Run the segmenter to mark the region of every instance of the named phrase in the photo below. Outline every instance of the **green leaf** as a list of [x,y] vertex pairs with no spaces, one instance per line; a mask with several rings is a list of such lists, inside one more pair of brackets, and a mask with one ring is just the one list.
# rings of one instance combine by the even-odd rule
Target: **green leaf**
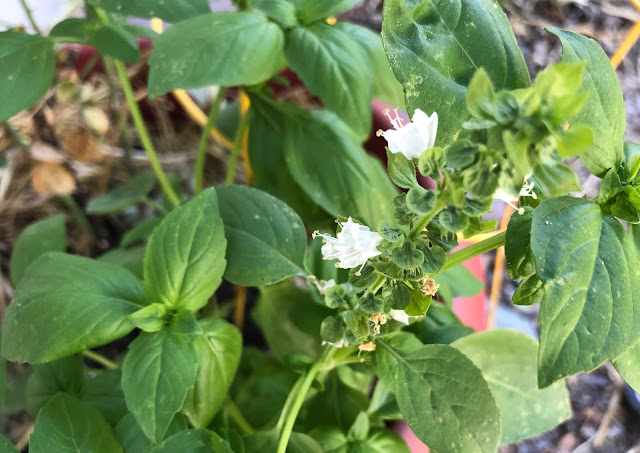
[[[287,38],[285,53],[287,61],[292,70],[296,72],[310,92],[319,97],[325,106],[337,114],[357,135],[361,141],[369,135],[371,127],[371,110],[372,84],[368,69],[366,56],[363,49],[351,36],[340,29],[324,23],[317,23],[307,27],[294,29]],[[311,59],[315,64],[308,64]]]
[[612,362],[615,367],[627,384],[633,388],[636,392],[640,392],[640,343],[637,343],[630,348]]
[[[6,311],[3,326],[2,354],[7,360],[34,363],[46,362],[113,341],[125,335],[133,329],[133,325],[127,320],[128,315],[138,310],[145,302],[145,294],[138,280],[124,268],[80,257],[53,252],[41,256],[27,271],[17,288],[12,302]],[[60,329],[59,323],[52,320],[64,320],[65,329]]]
[[[174,25],[156,39],[150,61],[150,71],[148,93],[152,98],[178,88],[197,88],[209,85],[235,86],[240,85],[253,85],[264,81],[279,71],[282,65],[281,55],[284,40],[283,33],[279,26],[260,14],[248,12],[219,12],[200,16]],[[205,59],[208,64],[198,64]]]
[[303,23],[308,24],[312,22],[332,16],[336,16],[352,8],[357,2],[357,0],[296,0],[295,2],[300,19]]
[[74,453],[81,452],[104,453],[122,453],[122,449],[115,438],[110,426],[98,411],[89,405],[69,395],[60,392],[41,410],[36,419],[34,431],[30,438],[29,451],[33,453],[49,453],[53,451],[57,453]]
[[542,301],[544,294],[544,283],[540,280],[536,274],[533,274],[522,278],[512,297],[512,302],[517,305],[532,305]]
[[389,176],[392,182],[398,186],[406,189],[421,188],[416,179],[416,170],[413,161],[405,157],[400,153],[391,153],[387,148],[387,167]]
[[220,209],[220,214],[224,222],[225,234],[228,241],[227,250],[228,264],[224,275],[225,279],[237,284],[248,286],[260,286],[274,283],[295,275],[306,275],[304,267],[307,239],[303,223],[299,216],[285,203],[263,191],[245,186],[233,186],[217,187]]
[[408,305],[404,309],[405,313],[410,316],[423,316],[427,311],[430,305],[432,298],[431,296],[426,296],[421,293],[420,290],[413,289],[409,291],[411,297]]
[[438,112],[439,124],[436,146],[443,146],[456,138],[469,116],[466,105],[466,92],[475,71],[483,67],[496,90],[522,88],[530,85],[529,74],[505,13],[492,0],[453,0],[444,2],[433,0],[391,0],[384,3],[382,37],[393,71],[404,88],[407,107],[410,113],[419,108],[428,114]]
[[569,166],[563,163],[554,163],[553,166],[543,165],[537,164],[533,170],[533,177],[537,186],[541,188],[544,193],[550,197],[558,197],[580,189],[577,176]]
[[485,287],[468,269],[461,265],[446,270],[433,278],[440,285],[438,295],[442,297],[450,304],[454,297],[471,297],[479,293]]
[[111,25],[105,25],[96,30],[91,40],[91,44],[103,55],[109,57],[129,63],[137,63],[141,60],[141,56],[137,41],[135,36],[121,26]]
[[583,199],[564,197],[543,201],[534,211],[531,233],[531,250],[535,258],[537,275],[544,283],[544,293],[539,316],[541,328],[538,378],[541,389],[563,377],[582,371],[591,371],[607,360],[616,358],[637,340],[636,332],[640,327],[640,262],[632,238],[617,220],[602,213],[598,205]]
[[[392,355],[388,349],[380,345],[375,350],[372,358],[372,362],[375,372],[379,379],[395,393],[396,385],[396,377],[398,369],[398,362],[394,355]],[[402,331],[396,331],[385,338],[385,342],[389,344],[396,352],[413,350],[422,346],[421,341],[414,335],[408,332]]]
[[189,391],[182,410],[187,416],[194,427],[201,428],[209,425],[222,405],[233,380],[240,361],[242,346],[242,336],[234,326],[219,318],[208,318],[197,322],[202,330],[202,334],[198,335],[194,343],[196,348],[198,360],[198,370],[194,388]]
[[289,104],[271,102],[263,98],[252,97],[252,106],[265,117],[284,125],[282,131],[284,138],[284,152],[287,166],[293,178],[310,198],[327,212],[336,218],[342,215],[362,218],[370,225],[375,226],[381,220],[390,221],[393,217],[393,198],[397,193],[388,178],[379,161],[367,155],[348,132],[348,128],[335,115],[325,111],[308,111]]
[[143,262],[145,254],[145,247],[143,246],[126,249],[113,249],[95,259],[101,262],[120,266],[130,271],[134,275],[140,279],[143,279]]
[[500,443],[503,445],[517,442],[552,429],[561,422],[572,416],[568,392],[563,382],[558,382],[543,390],[538,389],[536,376],[537,364],[536,359],[538,347],[536,342],[524,334],[516,331],[500,329],[482,332],[467,336],[451,344],[471,360],[481,371],[493,395],[500,410],[502,425],[502,434]]
[[180,21],[211,12],[210,11],[208,0],[172,0],[170,3],[162,0],[90,0],[90,3],[99,8],[104,9],[110,12],[127,16],[130,15],[149,19],[157,17],[171,23]]
[[269,17],[278,22],[285,27],[292,27],[298,25],[298,20],[296,16],[296,6],[294,2],[289,0],[251,0],[251,6],[255,9],[262,12]]
[[325,425],[338,427],[344,431],[348,430],[361,412],[366,410],[369,401],[366,394],[347,385],[340,379],[338,372],[335,370],[328,374],[324,382],[325,386],[325,390],[314,395],[306,404],[304,409],[307,415],[307,419],[315,426],[320,426]]
[[341,21],[333,26],[347,33],[363,47],[368,61],[368,65],[372,80],[372,94],[374,98],[379,99],[392,106],[404,109],[404,94],[402,86],[396,78],[392,70],[385,54],[380,35],[362,26],[348,22]]
[[105,419],[111,424],[115,426],[128,412],[121,386],[121,370],[105,370],[99,372],[86,383],[83,400],[99,410]]
[[158,217],[145,219],[124,234],[120,243],[120,247],[128,247],[140,241],[146,240],[157,226],[162,222],[162,218]]
[[18,453],[17,449],[16,449],[10,441],[5,437],[1,435],[0,436],[0,453]]
[[370,427],[369,415],[364,411],[359,413],[352,426],[349,428],[348,437],[351,440],[365,440],[369,433]]
[[359,444],[360,450],[369,453],[387,453],[391,452],[396,453],[410,453],[410,450],[404,440],[396,433],[388,429],[375,429],[377,430],[372,430],[368,437],[363,442]]
[[178,452],[185,453],[234,453],[229,444],[214,432],[204,429],[193,429],[177,433],[147,451],[147,453],[174,453]]
[[44,364],[35,365],[27,383],[27,408],[30,414],[35,417],[41,408],[45,406],[51,398],[55,396],[59,391],[80,398],[84,390],[85,380],[82,356],[75,355]]
[[535,273],[535,263],[530,246],[530,234],[533,217],[533,209],[525,206],[523,215],[512,215],[508,224],[505,239],[505,253],[507,268],[510,278],[514,280],[531,275]]
[[[124,453],[147,453],[148,449],[155,445],[145,435],[136,422],[135,418],[132,413],[128,413],[115,425],[114,432],[117,439],[124,449]],[[169,437],[176,433],[184,431],[188,429],[188,424],[186,418],[179,413],[173,420],[165,436]]]
[[14,247],[10,263],[10,273],[12,282],[16,285],[19,283],[28,267],[39,257],[48,252],[64,252],[66,248],[66,238],[65,215],[59,214],[34,223],[25,228],[16,241]]
[[186,398],[189,389],[193,387],[197,376],[198,359],[192,336],[177,333],[169,328],[156,333],[142,333],[130,346],[122,368],[122,387],[127,405],[142,430],[148,438],[156,442],[162,440],[174,416],[181,408]]
[[218,202],[215,189],[209,188],[191,199],[185,204],[173,210],[152,233],[148,243],[144,263],[145,286],[151,301],[163,303],[170,307],[195,311],[204,306],[220,284],[226,263],[224,256],[226,249],[226,240],[224,236],[224,226],[219,214]]
[[613,198],[624,190],[621,180],[617,173],[616,169],[611,169],[606,172],[603,178],[597,200],[598,204],[603,204]]
[[95,198],[90,201],[87,206],[87,212],[90,214],[105,214],[123,211],[132,206],[145,201],[149,193],[155,184],[155,176],[150,172],[145,172],[136,176],[129,181],[106,194]]
[[70,18],[61,21],[54,26],[49,33],[49,37],[73,38],[84,41],[89,39],[93,26],[89,20],[78,18]]
[[315,303],[310,293],[297,288],[288,283],[282,284],[270,287],[263,287],[254,310],[252,316],[261,329],[273,354],[282,359],[285,355],[294,353],[317,357],[321,348],[319,337],[321,323],[329,313],[327,309]]
[[397,360],[397,369],[395,391],[400,409],[416,436],[426,443],[435,451],[468,453],[479,452],[492,453],[496,451],[500,440],[500,413],[488,385],[484,379],[480,370],[466,357],[455,348],[443,345],[427,345],[404,351],[396,350],[384,342],[383,347]]
[[5,121],[22,110],[32,106],[42,97],[51,86],[54,79],[55,64],[54,41],[37,35],[31,35],[10,31],[0,32],[0,81],[0,99],[4,99],[0,105],[0,121]]
[[581,92],[589,94],[586,104],[579,114],[569,119],[569,123],[573,126],[580,125],[588,126],[593,130],[595,145],[592,149],[582,154],[581,159],[590,171],[597,176],[603,176],[609,168],[617,169],[623,158],[623,142],[626,120],[625,107],[620,83],[614,70],[606,54],[598,44],[591,39],[572,32],[553,28],[547,28],[550,32],[560,38],[564,50],[559,61],[569,63],[585,61],[586,67],[583,76]]

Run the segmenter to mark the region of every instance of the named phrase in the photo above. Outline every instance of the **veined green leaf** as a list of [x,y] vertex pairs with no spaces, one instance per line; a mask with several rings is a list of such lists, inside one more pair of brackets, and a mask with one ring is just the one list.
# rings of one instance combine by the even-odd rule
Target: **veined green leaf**
[[110,426],[98,411],[89,405],[67,394],[59,393],[41,410],[36,419],[34,431],[30,438],[29,451],[33,453],[76,453],[81,452],[104,453],[122,453],[122,449],[116,439]]
[[152,302],[161,302],[175,309],[179,307],[194,311],[204,306],[220,284],[226,263],[224,256],[226,249],[226,240],[224,236],[224,227],[219,213],[217,196],[214,188],[209,188],[174,210],[164,218],[161,224],[155,228],[149,240],[144,261],[145,286]]
[[[138,310],[146,303],[144,291],[139,281],[130,273],[121,267],[80,257],[53,252],[42,256],[30,266],[17,288],[13,300],[6,311],[3,326],[2,355],[9,360],[33,363],[46,362],[113,341],[127,334],[134,328],[127,318],[130,314]],[[59,329],[63,319],[66,329]]]
[[187,453],[234,453],[229,444],[214,432],[204,429],[194,429],[178,432],[161,443],[149,449],[147,453],[174,453],[178,452]]
[[361,141],[369,135],[371,126],[372,79],[367,66],[367,59],[363,49],[351,36],[340,29],[324,23],[317,23],[307,27],[295,28],[288,37],[285,49],[285,54],[288,64],[300,77],[310,91],[321,99],[326,107],[340,116],[347,125],[354,130]]
[[501,445],[514,443],[547,431],[571,416],[571,408],[567,390],[563,382],[558,382],[543,390],[538,389],[536,376],[537,364],[536,358],[538,346],[536,342],[524,334],[516,331],[500,329],[476,333],[460,339],[451,344],[471,360],[481,371],[495,399],[501,414],[502,428]]
[[546,387],[561,378],[582,371],[591,371],[607,360],[615,359],[636,342],[640,323],[640,261],[632,237],[617,220],[602,213],[598,205],[583,199],[563,197],[543,201],[534,211],[531,233],[531,250],[535,259],[537,276],[544,282],[544,292],[539,317],[541,328],[538,375],[539,388]]
[[183,405],[189,389],[194,386],[198,365],[198,359],[192,336],[178,333],[169,328],[155,333],[143,333],[131,344],[122,368],[122,387],[128,407],[135,417],[138,424],[147,437],[155,442],[162,440],[173,418]]
[[251,85],[262,82],[278,72],[282,67],[283,32],[280,27],[260,14],[249,12],[219,12],[200,16],[174,25],[156,39],[150,61],[150,71],[148,93],[150,97],[155,97],[178,88],[196,88],[214,84],[226,86]]
[[143,202],[155,184],[155,176],[150,172],[144,172],[136,176],[126,183],[105,194],[92,199],[87,206],[87,212],[91,214],[104,214],[118,212],[136,204]]
[[0,32],[0,82],[0,122],[8,119],[22,110],[32,106],[43,96],[50,87],[54,78],[55,65],[54,42],[49,38],[10,31]]
[[435,111],[439,116],[439,125],[436,146],[446,145],[456,138],[464,123],[469,117],[466,106],[466,92],[472,77],[477,69],[484,68],[496,90],[522,88],[530,85],[529,75],[522,53],[518,47],[506,15],[494,0],[387,0],[384,4],[382,38],[393,71],[405,90],[406,105],[410,113],[419,108],[429,115]]
[[228,242],[227,249],[227,265],[224,276],[228,280],[234,283],[249,286],[259,286],[274,283],[294,275],[305,275],[304,266],[307,238],[304,226],[299,216],[282,201],[265,192],[250,187],[233,185],[217,188],[221,216],[224,223],[225,233]]
[[549,31],[561,39],[563,50],[560,61],[568,63],[586,61],[586,66],[583,76],[581,91],[589,94],[586,104],[579,114],[568,120],[573,125],[587,125],[593,130],[595,146],[580,156],[581,160],[594,175],[602,177],[609,168],[617,169],[624,155],[623,143],[626,120],[625,107],[620,83],[607,56],[601,47],[593,40],[572,32],[549,27]]

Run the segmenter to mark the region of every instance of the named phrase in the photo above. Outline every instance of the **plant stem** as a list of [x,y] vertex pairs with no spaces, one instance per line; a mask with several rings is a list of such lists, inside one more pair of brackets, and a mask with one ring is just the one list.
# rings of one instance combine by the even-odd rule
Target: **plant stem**
[[35,21],[34,16],[33,18],[32,12],[25,0],[20,0],[20,2],[26,14],[31,25],[34,30],[38,35],[42,35],[42,32]]
[[382,275],[380,275],[377,279],[370,287],[368,291],[369,292],[373,294],[377,293],[377,292],[384,284],[387,278],[386,276]]
[[91,225],[83,210],[81,209],[71,195],[63,195],[59,198],[64,202],[71,212],[71,213],[89,236],[93,239],[95,236]]
[[180,201],[161,166],[138,105],[125,66],[121,61],[115,60],[114,62],[118,76],[124,92],[125,97],[141,141],[147,155],[152,168],[163,190],[172,204],[178,207]]
[[196,194],[202,191],[203,187],[203,178],[207,145],[210,134],[221,105],[226,89],[225,87],[220,86],[205,125],[203,129],[199,144],[195,170],[195,190]]
[[[283,414],[286,409],[286,415],[279,420],[277,428],[281,426],[281,421],[284,421],[280,434],[278,446],[276,453],[285,453],[295,422],[303,403],[312,384],[318,373],[332,357],[338,349],[331,346],[327,346],[320,357],[304,376],[297,381],[283,408]],[[291,401],[288,407],[289,400]]]
[[[124,63],[118,60],[113,60],[116,71],[126,99],[127,104],[131,113],[139,136],[153,170],[163,190],[172,204],[177,207],[180,203],[180,200],[170,183],[160,163],[143,118],[134,94],[132,86]],[[96,14],[100,22],[104,25],[109,25],[109,20],[103,9],[95,8]]]
[[235,403],[232,399],[228,398],[225,404],[225,406],[229,414],[234,421],[243,432],[244,435],[252,435],[255,431],[253,428],[244,417],[239,409]]
[[83,355],[93,361],[102,365],[107,369],[111,370],[115,370],[119,369],[119,365],[107,358],[100,354],[90,350],[84,350]]
[[417,222],[415,226],[411,229],[409,235],[409,239],[415,239],[420,236],[420,235],[430,221],[446,207],[446,203],[445,203],[439,198],[434,209],[431,213],[425,216]]
[[232,184],[234,180],[237,164],[239,154],[247,127],[248,127],[251,112],[249,109],[243,117],[241,121],[235,136],[230,158],[228,166],[225,180],[225,184]]
[[443,267],[440,272],[442,272],[469,259],[497,248],[505,244],[505,238],[506,232],[503,231],[480,242],[468,246],[453,253],[448,256]]

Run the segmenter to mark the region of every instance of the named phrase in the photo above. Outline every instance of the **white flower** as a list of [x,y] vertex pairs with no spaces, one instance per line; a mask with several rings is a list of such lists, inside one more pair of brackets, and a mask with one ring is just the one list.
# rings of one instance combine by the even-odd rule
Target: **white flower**
[[492,198],[501,200],[510,205],[514,209],[521,215],[525,214],[524,213],[524,208],[515,206],[514,203],[518,202],[520,197],[532,197],[534,200],[537,199],[537,194],[533,190],[535,186],[534,182],[527,183],[527,181],[530,176],[525,177],[525,182],[519,193],[518,198],[512,195],[499,188],[494,194]]
[[438,124],[438,117],[436,111],[429,117],[420,109],[415,110],[411,123],[404,125],[402,124],[403,120],[399,117],[396,110],[394,110],[396,116],[393,119],[388,108],[384,112],[388,117],[394,128],[384,131],[378,130],[377,135],[385,138],[388,143],[388,148],[391,153],[401,153],[409,160],[420,157],[425,151],[433,147],[436,136]]
[[406,314],[404,310],[392,310],[389,312],[389,316],[393,319],[403,324],[408,326],[409,324],[409,318],[410,318],[408,314]]
[[350,216],[346,222],[341,224],[342,230],[337,234],[337,238],[324,234],[314,232],[313,237],[322,236],[324,244],[321,250],[325,260],[331,260],[338,259],[337,267],[345,269],[360,267],[360,271],[367,261],[369,259],[381,254],[377,247],[383,239],[377,232],[373,232],[366,226],[354,222]]

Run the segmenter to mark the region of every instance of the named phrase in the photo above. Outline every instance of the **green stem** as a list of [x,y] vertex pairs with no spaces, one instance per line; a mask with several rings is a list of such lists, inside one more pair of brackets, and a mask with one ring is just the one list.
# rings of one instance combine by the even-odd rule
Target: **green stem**
[[429,214],[420,219],[416,224],[410,231],[409,235],[409,239],[412,240],[418,238],[430,221],[446,207],[446,203],[444,203],[442,199],[439,198],[433,211]]
[[[172,204],[177,207],[180,203],[180,200],[170,183],[160,163],[143,118],[134,94],[132,86],[124,64],[118,60],[113,60],[120,83],[124,92],[127,104],[131,113],[139,136],[153,170],[163,190]],[[105,12],[101,9],[95,8],[96,15],[103,25],[109,25],[109,20]]]
[[210,133],[221,106],[222,101],[227,88],[221,86],[214,101],[205,126],[200,139],[195,170],[195,190],[196,194],[202,191],[203,187],[203,179],[206,153],[207,145]]
[[25,12],[32,27],[37,34],[42,35],[42,32],[35,21],[34,16],[33,18],[32,12],[28,5],[27,6],[26,0],[20,0],[20,2]]
[[[335,353],[337,349],[331,346],[327,346],[318,360],[309,370],[306,375],[302,376],[291,391],[296,394],[291,400],[290,406],[284,418],[284,424],[280,432],[280,436],[278,446],[276,453],[286,453],[287,446],[297,417],[306,397],[308,392],[312,385],[314,380],[319,372],[331,358]],[[287,409],[285,404],[283,411]]]
[[386,281],[387,277],[383,275],[380,275],[377,279],[370,287],[368,291],[369,292],[375,294],[383,286]]
[[239,153],[243,142],[244,134],[249,124],[250,114],[250,110],[248,110],[243,117],[241,121],[235,136],[233,146],[230,157],[225,180],[225,184],[232,184],[234,180],[237,164]]
[[62,195],[60,198],[65,204],[71,212],[71,213],[89,236],[92,238],[94,237],[93,229],[89,221],[84,212],[78,205],[71,195]]
[[229,398],[226,402],[225,406],[229,414],[234,421],[243,432],[244,435],[252,435],[255,431],[253,427],[252,427],[244,417],[239,409],[233,400]]
[[83,355],[93,361],[102,365],[107,369],[111,370],[115,370],[119,369],[119,365],[107,358],[100,354],[90,350],[84,350]]
[[505,244],[505,240],[506,232],[501,232],[482,241],[471,245],[457,251],[447,256],[447,258],[443,267],[440,272],[442,272],[450,268],[468,260],[476,256],[495,249]]

